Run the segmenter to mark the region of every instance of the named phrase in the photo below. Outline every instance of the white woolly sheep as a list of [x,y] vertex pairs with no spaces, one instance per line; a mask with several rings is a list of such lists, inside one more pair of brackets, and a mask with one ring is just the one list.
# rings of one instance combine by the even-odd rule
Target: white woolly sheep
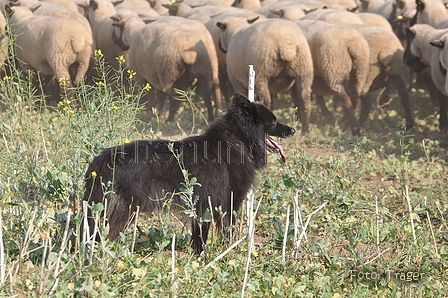
[[445,4],[440,0],[416,0],[417,6],[417,12],[415,18],[416,24],[427,24],[437,29],[443,29],[448,27],[448,13]]
[[[384,87],[388,82],[392,81],[397,89],[404,109],[406,121],[406,128],[409,129],[413,127],[413,120],[407,87],[407,82],[409,82],[409,70],[403,61],[404,49],[399,39],[393,32],[376,26],[360,25],[348,25],[357,30],[362,34],[369,44],[370,50],[370,70],[366,80],[362,94],[367,95],[368,93]],[[368,118],[370,106],[369,100],[365,97],[363,101],[360,119],[360,125]]]
[[236,92],[246,93],[248,86],[248,65],[253,65],[256,74],[255,79],[255,92],[259,98],[267,107],[271,107],[271,94],[291,89],[295,103],[299,108],[302,124],[302,134],[308,133],[311,108],[310,95],[314,74],[312,56],[307,41],[299,27],[289,21],[278,19],[270,19],[247,25],[243,24],[241,18],[230,18],[216,24],[222,31],[220,42],[222,50],[227,51],[227,69],[229,78]]
[[90,57],[92,50],[92,36],[83,25],[72,19],[64,19],[50,16],[34,15],[30,9],[26,7],[14,7],[6,6],[5,11],[9,20],[13,33],[16,37],[14,50],[20,66],[24,70],[34,70],[40,72],[44,75],[52,75],[58,80],[65,80],[70,79],[70,84],[80,82],[84,77],[88,68]]
[[321,9],[310,12],[300,19],[303,20],[318,20],[325,21],[330,23],[359,24],[364,24],[363,20],[356,14],[351,12],[335,9]]
[[[101,49],[105,60],[109,62],[115,69],[119,69],[119,63],[115,58],[126,54],[127,47],[119,43],[112,25],[113,23],[112,16],[118,12],[110,1],[100,0],[90,0],[88,3],[78,4],[85,9],[86,15],[91,25],[93,38],[95,42],[95,49]],[[115,37],[117,43],[113,42]]]
[[[353,109],[352,102],[359,102],[369,70],[370,54],[369,45],[365,39],[356,29],[347,26],[318,21],[300,20],[295,22],[302,30],[309,43],[314,64],[315,78],[313,84],[313,91],[317,96],[321,96],[333,94],[342,99],[344,109],[348,117],[353,135],[359,135],[359,126]],[[322,103],[322,97],[318,102]],[[329,114],[325,115],[328,119]],[[323,112],[327,112],[324,108]]]
[[0,15],[0,71],[4,70],[3,69],[3,65],[8,55],[8,36],[7,36],[5,31],[6,27],[6,20],[3,14],[1,12]]
[[219,78],[222,93],[227,103],[229,103],[230,97],[233,93],[233,88],[230,83],[227,73],[226,54],[219,50],[219,42],[221,34],[221,29],[216,26],[217,22],[223,22],[227,18],[232,17],[237,18],[241,18],[243,23],[247,25],[247,20],[254,20],[261,21],[267,18],[257,13],[244,10],[240,9],[238,13],[234,13],[220,14],[213,17],[209,20],[204,23],[205,26],[209,31],[212,37],[217,53],[218,62]]
[[433,90],[431,86],[427,86],[430,91],[431,97],[432,98],[437,100],[439,104],[439,127],[444,128],[448,127],[447,110],[446,104],[448,99],[446,85],[446,76],[442,74],[440,64],[443,60],[443,56],[438,48],[431,45],[431,43],[436,46],[440,45],[440,41],[435,42],[433,41],[440,40],[448,31],[448,29],[436,29],[429,25],[425,24],[416,24],[411,27],[406,29],[407,37],[407,45],[405,55],[405,61],[408,66],[411,67],[420,65],[419,71],[424,67],[428,67],[432,85],[433,83],[439,92]]
[[[121,19],[118,15],[114,20],[114,26],[118,27],[122,33],[120,40],[129,47],[128,56],[129,68],[135,71],[138,84],[143,85],[148,82],[156,89],[172,97],[174,95],[173,88],[188,90],[197,80],[198,92],[202,95],[208,110],[208,116],[210,120],[214,118],[210,95],[214,91],[217,113],[220,106],[220,94],[216,54],[211,37],[204,25],[197,21],[176,17],[164,17],[152,18],[146,26],[142,19],[135,17]],[[173,121],[180,102],[171,98],[168,121]]]

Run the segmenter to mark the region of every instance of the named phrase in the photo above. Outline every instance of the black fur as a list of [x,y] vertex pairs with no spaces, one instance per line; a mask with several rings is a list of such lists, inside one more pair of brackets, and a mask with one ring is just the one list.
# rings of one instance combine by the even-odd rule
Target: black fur
[[[150,212],[162,209],[163,198],[171,198],[172,192],[178,192],[184,179],[179,164],[168,148],[168,144],[173,143],[175,152],[180,154],[182,166],[202,185],[194,187],[194,195],[200,196],[196,208],[196,213],[200,219],[209,207],[208,196],[214,209],[220,206],[227,215],[223,218],[213,209],[213,215],[218,228],[230,225],[231,203],[231,192],[233,192],[233,209],[238,210],[254,182],[256,171],[262,168],[267,162],[266,149],[273,151],[265,142],[267,135],[287,138],[293,136],[295,129],[277,122],[273,113],[263,105],[249,102],[246,97],[240,94],[235,94],[231,105],[225,114],[211,124],[204,134],[190,137],[175,142],[164,140],[144,140],[106,149],[92,161],[85,175],[86,180],[85,201],[98,203],[103,201],[104,194],[100,183],[113,182],[106,197],[108,198],[108,210],[106,214],[110,229],[108,238],[113,239],[124,230],[130,214],[136,210],[136,206],[140,206],[141,212]],[[197,221],[193,220],[192,229],[193,247],[197,254],[201,252],[208,235],[209,223],[204,223],[200,226]],[[172,206],[183,206],[179,196],[174,196]],[[89,218],[90,228],[95,223]],[[96,177],[92,177],[92,172],[96,172]]]

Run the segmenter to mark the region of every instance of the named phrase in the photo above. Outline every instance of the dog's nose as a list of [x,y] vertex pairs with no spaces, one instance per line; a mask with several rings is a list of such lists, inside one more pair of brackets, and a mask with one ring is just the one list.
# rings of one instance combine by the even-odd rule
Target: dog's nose
[[296,131],[294,130],[296,129],[291,128],[291,135],[294,135]]

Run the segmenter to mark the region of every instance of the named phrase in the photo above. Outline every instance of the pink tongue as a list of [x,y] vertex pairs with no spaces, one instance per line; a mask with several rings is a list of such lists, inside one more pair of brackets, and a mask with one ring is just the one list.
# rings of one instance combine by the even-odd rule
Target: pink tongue
[[277,149],[280,152],[278,152],[281,156],[284,163],[286,162],[286,155],[284,151],[284,150],[279,143],[272,139],[272,138],[269,137],[266,139],[268,143],[269,141],[270,146]]

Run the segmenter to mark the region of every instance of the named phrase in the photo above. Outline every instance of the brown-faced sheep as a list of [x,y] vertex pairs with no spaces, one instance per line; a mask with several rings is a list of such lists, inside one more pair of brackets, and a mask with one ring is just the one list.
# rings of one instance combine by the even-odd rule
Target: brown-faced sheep
[[230,80],[236,92],[246,93],[248,86],[248,66],[253,65],[255,72],[255,92],[258,97],[267,107],[271,107],[271,94],[291,89],[295,103],[299,107],[302,124],[302,134],[308,133],[311,108],[310,95],[314,74],[312,56],[307,41],[299,27],[292,22],[279,19],[270,19],[254,23],[249,25],[242,23],[241,18],[230,18],[216,24],[222,31],[220,42],[222,50],[227,51],[227,69]]
[[438,48],[431,45],[430,42],[441,39],[448,31],[448,29],[436,29],[429,25],[425,24],[416,24],[411,27],[406,29],[407,38],[407,44],[405,57],[405,61],[408,66],[412,67],[419,64],[421,66],[415,70],[422,70],[423,67],[428,67],[430,75],[431,81],[435,86],[439,92],[430,89],[431,98],[437,100],[439,104],[439,127],[444,128],[448,127],[447,110],[446,104],[447,102],[446,81],[446,76],[441,73],[440,68],[440,52]]
[[220,14],[213,17],[209,20],[204,23],[205,26],[209,31],[211,35],[214,42],[215,48],[217,51],[219,78],[222,93],[227,103],[229,103],[230,97],[233,93],[233,87],[232,87],[227,74],[226,54],[219,50],[219,42],[221,33],[221,29],[215,25],[219,22],[223,22],[227,18],[231,17],[240,18],[243,20],[244,24],[246,24],[247,20],[254,20],[261,21],[267,18],[256,13],[240,9],[239,13],[234,13]]
[[342,99],[344,109],[348,117],[353,135],[359,135],[359,126],[353,108],[352,102],[359,102],[369,70],[370,54],[369,45],[366,40],[356,29],[341,25],[333,24],[321,21],[299,21],[295,22],[302,30],[308,41],[313,59],[314,64],[315,78],[313,84],[313,91],[317,96],[321,96],[335,94],[338,98]]
[[14,35],[16,36],[14,50],[20,66],[24,70],[34,70],[40,72],[44,75],[52,75],[59,81],[63,80],[65,83],[68,78],[71,82],[80,82],[84,77],[88,68],[90,57],[92,50],[92,35],[86,30],[85,26],[72,19],[64,19],[50,16],[34,15],[30,9],[26,7],[11,7],[7,5],[5,10]]
[[[129,47],[128,56],[128,67],[136,72],[136,80],[141,86],[148,82],[156,89],[170,96],[170,112],[167,120],[172,121],[179,106],[179,101],[173,99],[174,92],[173,88],[185,90],[192,87],[197,79],[198,92],[202,95],[208,110],[208,116],[210,120],[214,118],[213,108],[210,95],[213,90],[220,96],[216,50],[210,53],[207,45],[213,45],[211,37],[204,25],[197,21],[176,17],[163,17],[148,20],[149,24],[137,17],[121,18],[117,15],[114,19],[114,25],[120,29],[122,42]],[[202,39],[208,34],[209,41]],[[219,102],[221,98],[214,98]],[[174,21],[171,24],[169,18]]]

